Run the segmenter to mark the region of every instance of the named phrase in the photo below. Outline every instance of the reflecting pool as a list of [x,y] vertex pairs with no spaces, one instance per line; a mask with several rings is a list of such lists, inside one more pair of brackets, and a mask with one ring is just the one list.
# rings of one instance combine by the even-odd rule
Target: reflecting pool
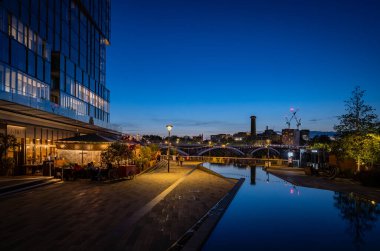
[[355,195],[295,186],[279,178],[268,173],[260,167],[252,168],[235,167],[231,165],[211,165],[206,163],[204,166],[227,177],[238,178],[245,177],[245,181],[234,199],[205,244],[202,250],[380,250],[380,207],[376,202],[366,200]]

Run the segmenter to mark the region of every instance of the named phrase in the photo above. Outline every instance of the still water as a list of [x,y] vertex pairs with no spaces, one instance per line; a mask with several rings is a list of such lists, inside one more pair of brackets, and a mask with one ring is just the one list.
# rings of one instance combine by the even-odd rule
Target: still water
[[222,166],[205,163],[204,166],[227,177],[238,178],[244,177],[246,179],[234,199],[205,244],[202,250],[343,250],[380,250],[380,206],[374,202],[363,199],[355,195],[295,186],[264,171],[261,167],[253,168],[240,168],[230,165]]

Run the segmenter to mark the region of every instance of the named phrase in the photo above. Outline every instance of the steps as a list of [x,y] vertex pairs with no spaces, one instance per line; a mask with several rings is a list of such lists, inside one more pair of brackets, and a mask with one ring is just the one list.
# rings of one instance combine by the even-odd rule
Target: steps
[[20,192],[31,189],[56,183],[61,181],[60,179],[56,179],[52,177],[45,178],[44,176],[44,178],[39,178],[33,179],[29,179],[31,180],[19,178],[21,179],[15,179],[12,185],[10,185],[0,186],[0,196],[4,196]]

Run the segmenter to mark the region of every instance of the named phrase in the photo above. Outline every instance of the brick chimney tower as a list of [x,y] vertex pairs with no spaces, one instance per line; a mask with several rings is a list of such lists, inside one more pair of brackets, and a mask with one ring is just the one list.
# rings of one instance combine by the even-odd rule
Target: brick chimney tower
[[250,117],[251,119],[251,137],[256,137],[256,116],[252,116]]

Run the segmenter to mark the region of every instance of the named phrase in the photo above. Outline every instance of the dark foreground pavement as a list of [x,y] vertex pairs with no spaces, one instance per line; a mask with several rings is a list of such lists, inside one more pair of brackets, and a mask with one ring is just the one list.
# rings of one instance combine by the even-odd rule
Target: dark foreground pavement
[[0,250],[165,250],[169,247],[194,224],[233,187],[236,181],[226,179],[195,169],[195,165],[189,164],[183,167],[173,167],[169,173],[164,169],[142,175],[135,179],[112,184],[101,184],[88,181],[63,182],[16,194],[0,199]]

